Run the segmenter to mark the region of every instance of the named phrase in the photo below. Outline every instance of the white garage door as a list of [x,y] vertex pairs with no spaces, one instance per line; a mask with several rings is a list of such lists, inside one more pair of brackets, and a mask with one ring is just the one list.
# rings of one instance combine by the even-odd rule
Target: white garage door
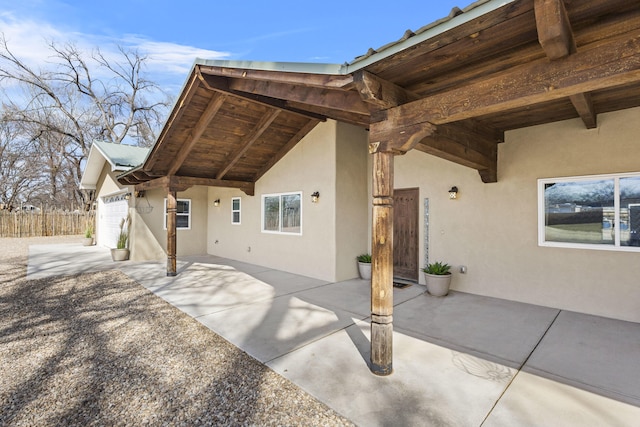
[[120,221],[128,215],[128,201],[124,198],[124,194],[120,195],[103,197],[100,201],[99,230],[99,244],[111,248],[115,248],[117,244],[117,238],[120,231]]

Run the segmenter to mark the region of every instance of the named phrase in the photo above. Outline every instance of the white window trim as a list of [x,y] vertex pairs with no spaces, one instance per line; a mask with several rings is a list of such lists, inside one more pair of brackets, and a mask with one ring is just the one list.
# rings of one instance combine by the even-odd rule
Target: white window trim
[[542,247],[550,247],[580,249],[609,251],[626,252],[640,252],[640,247],[632,246],[620,246],[620,233],[615,233],[615,240],[613,245],[596,244],[576,243],[549,241],[545,241],[545,205],[544,190],[545,184],[563,182],[588,181],[614,179],[614,206],[615,212],[614,221],[616,230],[620,230],[620,179],[628,177],[640,177],[640,171],[633,173],[623,173],[566,177],[538,179],[538,245]]
[[[242,206],[241,197],[235,197],[231,198],[231,224],[234,225],[241,225],[241,216],[242,218],[241,210]],[[238,202],[238,209],[234,211],[233,205],[235,200],[239,201]],[[236,223],[234,220],[234,213],[238,211],[238,220]]]
[[[300,190],[296,192],[273,193],[271,194],[262,194],[261,199],[261,233],[295,236],[302,236],[303,224],[303,194]],[[280,197],[280,201],[282,197],[288,195],[296,195],[300,196],[300,232],[287,232],[279,231],[265,230],[264,226],[265,214],[265,197]],[[280,228],[282,228],[282,224],[280,222]],[[280,207],[282,207],[282,203],[280,203]],[[280,212],[280,219],[281,217],[281,210]]]
[[[189,212],[186,216],[188,217],[188,227],[180,227],[176,226],[176,230],[191,230],[191,223],[192,213],[193,207],[191,199],[176,199],[177,202],[189,202]],[[167,198],[164,198],[163,221],[163,229],[167,231]],[[178,213],[177,216],[184,216],[186,215]]]

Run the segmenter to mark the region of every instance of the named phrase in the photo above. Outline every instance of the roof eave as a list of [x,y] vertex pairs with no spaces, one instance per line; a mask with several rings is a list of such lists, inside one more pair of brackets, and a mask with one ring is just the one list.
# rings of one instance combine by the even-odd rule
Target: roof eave
[[415,34],[409,37],[404,37],[396,42],[392,42],[377,49],[378,50],[370,49],[370,53],[358,57],[351,62],[344,65],[344,73],[349,74],[357,71],[418,44],[422,43],[456,27],[460,26],[481,16],[491,12],[517,0],[479,0],[463,9],[460,14],[453,14],[456,9],[452,10],[452,15],[441,19],[425,26],[415,32]]

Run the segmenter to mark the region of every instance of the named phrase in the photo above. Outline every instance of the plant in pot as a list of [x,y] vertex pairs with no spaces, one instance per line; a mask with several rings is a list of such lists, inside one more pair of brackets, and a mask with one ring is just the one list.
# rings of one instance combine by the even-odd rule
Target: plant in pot
[[93,225],[89,222],[86,227],[83,241],[83,245],[86,246],[92,246],[93,244]]
[[444,296],[448,294],[452,275],[450,271],[451,266],[445,263],[439,262],[435,262],[433,263],[429,263],[423,270],[425,277],[427,287],[427,291],[430,295],[437,296]]
[[367,253],[362,254],[357,256],[359,276],[360,274],[361,279],[367,280],[371,280],[371,260],[372,262],[371,254]]
[[111,253],[113,261],[123,261],[129,259],[129,251],[128,247],[129,229],[130,218],[128,216],[120,221],[120,230],[117,239],[117,244],[116,248],[111,249]]

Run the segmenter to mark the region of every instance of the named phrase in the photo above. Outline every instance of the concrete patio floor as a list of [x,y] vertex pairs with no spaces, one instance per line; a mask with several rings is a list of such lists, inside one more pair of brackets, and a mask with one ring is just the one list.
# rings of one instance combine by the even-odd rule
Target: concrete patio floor
[[108,249],[71,244],[30,246],[28,276],[35,278],[116,268],[291,381],[358,425],[367,426],[403,425],[492,426],[637,426],[640,419],[640,324],[456,292],[444,298],[430,297],[419,284],[394,290],[394,374],[379,378],[369,371],[369,282],[359,280],[331,283],[250,264],[212,256],[179,258],[177,277],[166,277],[164,263],[112,262]]

